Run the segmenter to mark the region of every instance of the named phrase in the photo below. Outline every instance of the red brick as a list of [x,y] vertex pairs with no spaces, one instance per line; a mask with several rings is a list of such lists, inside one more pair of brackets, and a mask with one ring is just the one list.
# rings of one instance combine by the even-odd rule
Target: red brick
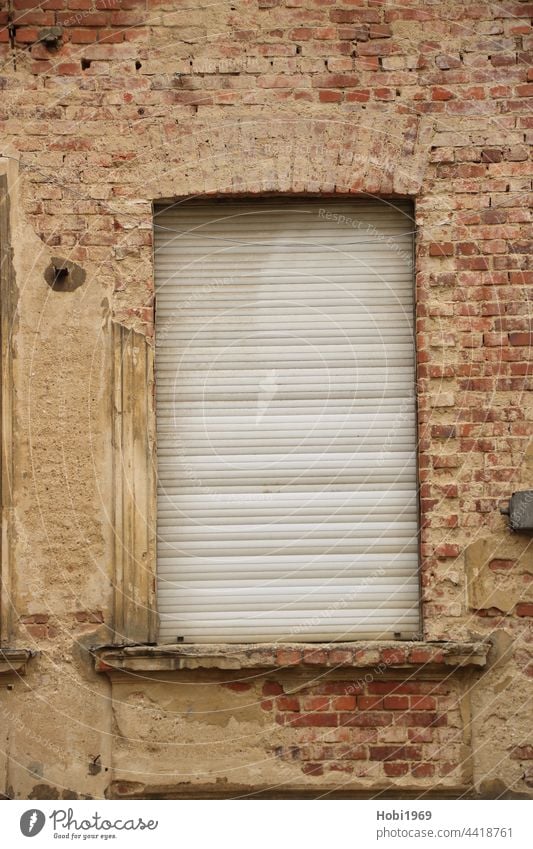
[[278,695],[283,693],[283,688],[281,684],[275,681],[265,681],[263,685],[262,692],[264,696]]
[[372,710],[379,709],[383,708],[383,699],[377,696],[358,696],[357,702],[359,709],[364,710]]
[[434,764],[426,763],[421,763],[412,766],[411,772],[414,777],[419,778],[429,778],[433,776],[435,772],[435,768]]
[[533,97],[533,83],[525,83],[527,84],[520,85],[516,87],[516,94],[520,97]]
[[357,703],[356,696],[340,696],[333,699],[332,706],[333,710],[340,711],[346,711],[355,710]]
[[79,63],[65,62],[60,62],[56,67],[56,72],[61,75],[79,75],[81,72],[81,66]]
[[336,29],[333,27],[322,27],[314,30],[314,38],[320,40],[324,40],[331,41],[335,39],[337,35]]
[[357,25],[349,26],[344,26],[340,25],[338,29],[338,37],[342,40],[366,42],[369,37],[369,29],[368,25],[356,26]]
[[37,28],[27,27],[21,27],[16,29],[15,34],[15,39],[17,43],[33,43],[39,40],[39,31]]
[[354,695],[362,692],[362,686],[355,681],[327,681],[317,685],[315,689],[317,693],[336,695]]
[[25,625],[30,624],[46,624],[49,620],[49,614],[41,613],[26,615],[22,615],[20,618],[20,622]]
[[510,755],[510,759],[521,760],[533,760],[533,744],[525,744],[527,745],[516,746],[512,751]]
[[450,242],[446,242],[444,243],[431,243],[429,246],[429,256],[453,256],[453,244]]
[[[319,763],[311,763],[309,762],[302,765],[302,770],[305,774],[315,776],[321,776],[323,773],[323,765]],[[264,3],[268,0],[259,0]],[[271,0],[267,1],[271,3]]]
[[372,24],[369,29],[369,35],[371,39],[378,39],[387,38],[392,35],[392,28],[386,24]]
[[369,759],[383,761],[406,761],[419,760],[422,756],[420,747],[414,746],[406,746],[384,745],[382,746],[371,746],[369,750]]
[[451,439],[455,438],[456,434],[456,430],[454,425],[434,425],[431,429],[431,434],[432,438],[437,439]]
[[490,347],[497,347],[506,346],[509,342],[509,338],[507,334],[497,333],[484,333],[483,336],[483,345]]
[[394,696],[384,696],[384,708],[387,710],[405,710],[409,708],[409,701],[408,697]]
[[461,552],[460,546],[450,543],[443,543],[435,546],[435,554],[440,557],[447,558],[454,558],[459,556]]
[[377,100],[391,101],[395,99],[396,95],[394,90],[390,88],[383,87],[379,87],[374,90],[374,95]]
[[324,75],[319,75],[314,77],[312,83],[314,87],[330,89],[350,87],[354,87],[360,84],[360,79],[357,75],[336,73],[336,74],[331,73]]
[[438,16],[434,13],[420,9],[409,9],[405,7],[400,7],[399,9],[385,10],[385,20],[389,22],[400,20],[427,21]]
[[339,714],[312,712],[295,715],[285,714],[286,718],[284,722],[292,727],[336,727],[339,723]]
[[102,623],[104,620],[103,611],[87,611],[87,621],[93,623]]
[[27,631],[30,636],[36,639],[45,639],[47,636],[47,629],[46,625],[36,625],[27,625],[26,628]]
[[432,661],[433,654],[430,650],[414,649],[409,653],[409,661],[413,663],[421,664],[425,664]]
[[279,710],[283,711],[287,711],[298,712],[300,709],[300,704],[299,699],[295,697],[285,696],[281,696],[276,699],[276,704]]
[[434,733],[432,727],[426,728],[416,728],[408,727],[408,737],[409,741],[415,743],[419,743],[432,742]]
[[309,40],[313,37],[314,33],[314,29],[307,27],[299,27],[291,31],[289,35],[292,40],[297,41],[305,41]]
[[52,71],[53,67],[52,63],[48,61],[36,61],[31,63],[30,70],[32,74],[44,74],[48,73]]
[[516,605],[515,610],[516,615],[520,617],[533,617],[533,603],[520,603]]
[[420,695],[442,692],[447,692],[447,688],[436,683],[424,681],[404,681],[399,680],[395,681],[373,681],[368,684],[368,692],[386,695],[390,694],[401,695],[421,694]]
[[380,658],[381,662],[387,665],[396,665],[405,663],[407,659],[407,650],[402,648],[400,649],[384,649],[381,651]]
[[77,43],[81,44],[86,43],[91,43],[95,41],[97,37],[97,33],[92,29],[72,28],[67,31],[68,36],[69,40],[73,43]]
[[396,719],[396,724],[403,726],[428,727],[437,727],[447,725],[447,716],[428,712],[419,712],[411,711],[399,715]]
[[136,26],[144,24],[146,17],[142,11],[121,11],[115,12],[114,10],[111,14],[111,26],[124,27]]
[[304,652],[303,659],[304,663],[311,665],[319,665],[324,666],[328,664],[329,658],[329,653],[325,651],[321,650],[311,649],[306,649]]
[[409,764],[400,762],[385,762],[383,767],[385,775],[389,777],[399,777],[404,775],[408,773],[409,769]]
[[379,23],[380,19],[380,14],[378,10],[371,10],[359,8],[353,11],[349,10],[334,10],[330,12],[330,19],[336,23],[346,24],[375,23]]
[[502,571],[507,571],[515,567],[516,561],[509,559],[504,559],[494,558],[489,563],[489,568],[495,572]]
[[345,98],[346,102],[367,102],[370,98],[370,92],[369,88],[364,90],[355,90],[347,91]]
[[326,90],[320,90],[319,95],[319,100],[324,103],[338,103],[343,99],[343,95],[339,92]]
[[330,662],[332,666],[352,665],[353,657],[353,652],[350,650],[337,650],[330,650]]
[[503,152],[499,149],[490,148],[482,150],[481,155],[481,161],[489,163],[496,163],[502,161],[503,157]]
[[352,713],[343,713],[339,714],[339,725],[349,727],[380,727],[390,725],[393,717],[389,712],[370,711],[364,711]]
[[530,347],[533,343],[533,333],[515,332],[511,332],[509,335],[509,341],[511,345],[516,346],[526,346]]
[[125,32],[120,30],[104,29],[99,29],[97,32],[97,38],[99,43],[107,44],[122,43],[125,39]]
[[302,699],[302,710],[309,711],[324,711],[329,709],[329,698],[326,696],[307,696]]
[[281,666],[287,666],[296,665],[300,663],[302,659],[302,655],[300,651],[292,650],[278,650],[276,655],[277,659],[277,663]]
[[448,89],[439,87],[432,88],[432,99],[435,101],[446,101],[451,99],[455,96],[452,91]]
[[245,692],[251,690],[251,684],[246,682],[240,682],[236,681],[232,682],[223,683],[222,686],[234,692]]
[[367,751],[365,747],[361,746],[343,746],[338,748],[337,756],[344,760],[365,760],[367,757]]
[[410,698],[410,705],[411,709],[416,710],[429,710],[434,711],[437,707],[435,698],[427,696],[416,696]]
[[53,11],[42,11],[35,7],[34,3],[34,11],[23,12],[22,14],[13,16],[13,22],[17,27],[28,26],[44,27],[49,26],[53,26],[55,22],[55,15]]
[[456,252],[460,255],[465,255],[470,256],[474,255],[479,254],[479,247],[477,243],[473,242],[461,242],[456,245]]
[[[104,27],[108,25],[110,20],[109,14],[101,12],[89,12],[82,15],[73,15],[71,11],[66,12],[58,12],[56,15],[58,25],[63,25],[67,27],[73,25],[87,27]],[[52,17],[51,24],[55,23],[51,12]]]

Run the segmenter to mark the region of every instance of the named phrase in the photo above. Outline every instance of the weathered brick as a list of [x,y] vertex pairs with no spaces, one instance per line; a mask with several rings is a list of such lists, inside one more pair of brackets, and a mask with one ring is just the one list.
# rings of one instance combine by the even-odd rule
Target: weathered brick
[[412,766],[411,771],[412,775],[417,778],[430,778],[434,775],[435,771],[435,765],[431,763],[420,763]]
[[276,701],[277,708],[282,711],[300,711],[300,703],[298,698],[289,696],[279,696]]
[[533,603],[518,603],[515,610],[517,616],[522,617],[533,617]]
[[516,346],[526,346],[530,347],[533,343],[533,333],[519,332],[511,332],[508,337],[511,345]]
[[281,684],[275,681],[266,681],[263,685],[262,691],[265,696],[279,695],[283,693],[283,688]]
[[370,746],[370,760],[393,761],[410,761],[420,759],[422,755],[422,751],[420,747],[416,746],[398,746],[391,745],[389,746]]
[[442,256],[449,256],[453,255],[454,250],[452,242],[445,242],[443,243],[431,243],[429,246],[429,255],[441,257]]

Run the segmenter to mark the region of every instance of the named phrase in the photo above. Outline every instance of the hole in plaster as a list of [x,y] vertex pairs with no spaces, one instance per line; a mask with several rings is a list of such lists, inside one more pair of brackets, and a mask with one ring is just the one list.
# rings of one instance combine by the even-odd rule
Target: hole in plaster
[[85,281],[86,273],[82,267],[75,263],[59,257],[52,257],[50,264],[47,267],[44,274],[45,280],[53,291],[68,292],[75,290]]

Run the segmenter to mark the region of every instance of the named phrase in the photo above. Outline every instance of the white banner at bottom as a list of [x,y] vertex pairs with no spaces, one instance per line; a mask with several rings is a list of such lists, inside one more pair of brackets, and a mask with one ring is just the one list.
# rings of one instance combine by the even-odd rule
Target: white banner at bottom
[[293,846],[303,846],[307,849],[322,849],[339,843],[345,849],[368,849],[374,847],[405,849],[439,849],[457,847],[490,847],[494,849],[531,849],[533,842],[531,834],[532,801],[528,800],[419,800],[330,800],[326,798],[317,800],[201,800],[85,801],[6,801],[0,809],[2,845],[6,847],[33,847],[37,849],[67,845],[113,846],[122,849],[133,847],[178,847],[184,849],[287,849]]

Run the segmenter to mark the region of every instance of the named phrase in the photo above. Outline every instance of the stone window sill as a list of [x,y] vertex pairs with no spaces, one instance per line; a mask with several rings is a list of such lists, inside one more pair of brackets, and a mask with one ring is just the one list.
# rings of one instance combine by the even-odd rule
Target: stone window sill
[[380,642],[379,641],[329,644],[247,644],[203,645],[193,644],[159,645],[103,646],[92,648],[96,672],[113,673],[170,672],[182,670],[207,669],[238,670],[242,669],[323,668],[362,668],[383,665],[392,670],[422,668],[429,673],[454,667],[485,667],[491,644],[487,642],[421,642],[407,644],[400,641]]
[[12,675],[26,675],[26,667],[29,660],[36,655],[35,651],[29,649],[11,648],[0,648],[0,677],[6,677]]

